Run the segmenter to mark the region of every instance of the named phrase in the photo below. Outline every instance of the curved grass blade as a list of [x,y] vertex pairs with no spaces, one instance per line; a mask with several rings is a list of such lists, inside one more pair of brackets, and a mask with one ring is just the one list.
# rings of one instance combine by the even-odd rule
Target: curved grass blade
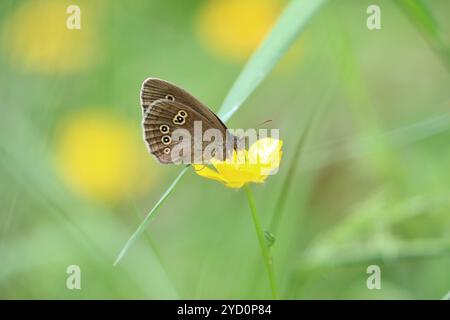
[[217,115],[224,121],[228,121],[241,105],[269,73],[299,35],[310,19],[326,0],[293,0],[284,11],[276,24],[268,36],[253,55],[248,62],[240,74],[226,97],[224,102]]
[[278,228],[281,221],[285,206],[287,197],[290,190],[295,176],[297,171],[301,156],[306,141],[309,135],[310,130],[316,113],[314,109],[310,121],[308,121],[305,128],[296,145],[293,156],[291,162],[287,171],[288,173],[282,185],[281,191],[276,203],[275,207],[269,227],[270,232],[277,235]]
[[442,29],[426,2],[422,0],[397,0],[396,3],[402,9],[404,13],[422,34],[432,48],[441,59],[448,71],[450,71],[450,47],[444,40],[442,34]]
[[278,228],[282,218],[287,201],[286,201],[299,165],[300,160],[303,155],[305,144],[309,136],[312,127],[330,99],[331,94],[333,91],[333,86],[329,86],[328,89],[324,90],[324,93],[316,105],[311,112],[307,121],[304,129],[297,143],[289,166],[287,172],[288,173],[282,185],[280,194],[276,202],[269,227],[269,231],[274,234],[276,239],[278,232]]
[[137,229],[126,243],[116,259],[114,266],[118,264],[125,254],[129,249],[136,241],[145,230],[146,225],[154,218],[154,214],[171,193],[174,189],[177,184],[185,174],[189,168],[187,165],[179,174],[172,183],[162,196],[155,205],[150,211],[144,219]]
[[[226,97],[221,107],[218,112],[218,116],[226,123],[246,99],[257,87],[273,68],[279,60],[285,53],[317,10],[326,0],[292,0],[279,19],[268,36],[246,64]],[[180,173],[153,208],[147,215],[135,232],[126,243],[113,265],[117,265],[129,249],[135,242],[143,232],[145,228],[157,210],[174,189],[177,184],[187,171],[187,166]]]

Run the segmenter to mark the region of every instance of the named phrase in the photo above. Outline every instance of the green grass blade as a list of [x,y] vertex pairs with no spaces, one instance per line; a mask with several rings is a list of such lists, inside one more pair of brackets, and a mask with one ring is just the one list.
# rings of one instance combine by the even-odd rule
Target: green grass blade
[[427,4],[422,0],[397,0],[396,2],[398,5],[410,20],[422,34],[435,52],[436,52],[450,72],[450,48],[448,44],[446,44],[442,37],[442,32],[439,24]]
[[142,234],[145,230],[145,228],[150,221],[154,218],[154,215],[157,210],[168,197],[174,189],[178,183],[185,174],[189,168],[187,165],[179,174],[172,183],[155,205],[150,211],[142,222],[137,229],[126,243],[125,245],[119,254],[115,262],[114,261],[114,266],[117,265],[129,249],[136,241]]
[[329,85],[327,89],[324,89],[321,97],[311,112],[304,128],[295,147],[293,156],[291,157],[291,161],[288,168],[286,177],[282,184],[280,193],[276,202],[268,230],[276,236],[277,238],[278,228],[282,218],[288,195],[292,186],[293,180],[297,172],[300,160],[303,155],[305,144],[309,136],[312,127],[317,120],[319,118],[325,107],[329,102],[331,95],[334,90],[334,81],[332,81],[333,85]]
[[286,8],[268,36],[253,55],[241,72],[225,99],[218,113],[219,117],[224,121],[228,121],[241,105],[270,72],[279,60],[286,52],[293,42],[299,35],[310,19],[326,0],[293,0]]
[[[273,68],[279,60],[286,52],[291,45],[317,10],[326,0],[292,0],[268,36],[246,64],[226,97],[218,113],[219,117],[226,123],[246,99],[257,87]],[[146,217],[122,249],[114,264],[118,263],[143,232],[148,224],[154,216],[156,211],[170,194],[189,168],[184,168]]]
[[301,156],[305,143],[307,140],[317,109],[315,109],[310,117],[311,118],[307,123],[305,128],[300,137],[299,141],[298,141],[288,169],[286,178],[283,183],[281,189],[280,194],[278,198],[272,215],[272,219],[269,225],[269,231],[277,237],[277,233],[279,225],[281,221],[285,206],[287,197],[292,185],[295,176],[297,171]]

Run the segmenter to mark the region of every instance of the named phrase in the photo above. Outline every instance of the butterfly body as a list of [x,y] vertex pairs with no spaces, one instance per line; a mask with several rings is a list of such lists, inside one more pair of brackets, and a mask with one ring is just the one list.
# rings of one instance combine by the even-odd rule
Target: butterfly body
[[[232,150],[236,148],[236,138],[228,132],[225,125],[211,110],[182,88],[163,80],[155,78],[149,78],[144,81],[141,90],[141,104],[143,115],[143,121],[144,139],[150,151],[160,163],[166,164],[175,163],[207,163],[214,157],[222,160],[229,155]],[[191,144],[180,152],[174,152],[176,147],[181,148],[180,141],[175,139],[175,133],[184,134],[189,140],[183,142]],[[222,141],[218,139],[204,140],[204,134],[210,129],[222,137]],[[210,155],[204,152],[208,147],[215,151]]]

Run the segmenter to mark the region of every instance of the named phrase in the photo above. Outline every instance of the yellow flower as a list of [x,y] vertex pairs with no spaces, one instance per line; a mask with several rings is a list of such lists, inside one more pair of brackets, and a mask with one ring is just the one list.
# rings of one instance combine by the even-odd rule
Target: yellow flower
[[150,182],[156,180],[153,176],[157,174],[153,159],[148,155],[140,133],[120,117],[112,115],[111,111],[98,109],[86,109],[72,114],[62,121],[56,131],[57,140],[55,145],[56,163],[58,171],[69,187],[78,193],[91,198],[105,202],[115,202],[129,197],[132,198],[143,194],[148,188]]
[[205,46],[227,59],[240,62],[246,59],[256,48],[274,23],[281,10],[284,1],[278,0],[210,0],[200,10],[197,23],[197,28],[198,34]]
[[73,3],[57,0],[34,0],[21,4],[3,26],[4,35],[6,42],[4,47],[8,50],[12,63],[22,66],[29,70],[44,73],[66,73],[80,71],[91,65],[96,57],[98,40],[95,34],[95,27],[92,23],[92,7],[85,2],[77,3],[81,11],[81,29],[71,30],[67,28],[66,21],[71,16],[67,12],[67,7]]
[[245,149],[233,152],[233,156],[226,160],[220,161],[212,158],[211,162],[216,170],[204,166],[199,164],[193,166],[198,175],[221,182],[231,188],[240,188],[245,184],[250,182],[259,183],[263,183],[269,175],[276,173],[280,164],[282,153],[282,141],[271,138],[263,138],[251,145],[248,151]]

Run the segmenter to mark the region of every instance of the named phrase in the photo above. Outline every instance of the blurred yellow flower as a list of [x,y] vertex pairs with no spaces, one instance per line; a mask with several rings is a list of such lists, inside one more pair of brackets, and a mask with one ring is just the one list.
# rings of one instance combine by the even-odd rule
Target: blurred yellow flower
[[5,46],[14,64],[20,65],[29,70],[44,73],[64,73],[80,71],[91,65],[95,59],[97,51],[96,46],[98,42],[95,36],[94,26],[90,21],[90,7],[85,2],[77,3],[81,10],[81,29],[69,30],[66,25],[66,20],[71,16],[67,12],[67,8],[71,3],[58,0],[33,0],[20,5],[14,13],[7,20],[3,26]]
[[251,145],[248,151],[245,149],[233,152],[233,157],[222,162],[213,158],[211,162],[216,170],[197,164],[193,165],[194,169],[198,175],[221,182],[231,188],[240,188],[245,184],[250,182],[257,183],[263,183],[269,175],[274,174],[278,168],[280,164],[282,153],[282,141],[271,138],[263,138]]
[[79,193],[95,199],[107,202],[114,202],[128,197],[132,198],[145,192],[148,188],[150,182],[156,178],[150,176],[156,174],[153,160],[148,155],[139,132],[118,116],[112,115],[110,111],[98,109],[87,109],[76,112],[65,119],[58,127],[56,133],[57,140],[55,147],[57,169],[67,184],[73,189]]
[[236,61],[241,61],[246,59],[256,48],[274,23],[281,10],[284,1],[278,0],[209,0],[200,10],[197,23],[197,29],[199,37],[206,46],[225,58]]

